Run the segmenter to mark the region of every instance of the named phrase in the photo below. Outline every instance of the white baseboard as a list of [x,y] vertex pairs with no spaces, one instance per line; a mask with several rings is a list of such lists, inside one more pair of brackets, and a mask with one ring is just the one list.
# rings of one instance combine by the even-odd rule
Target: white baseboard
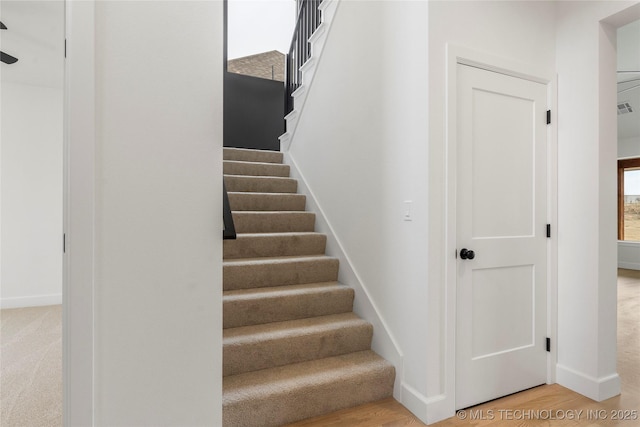
[[428,399],[421,393],[403,381],[401,384],[401,403],[411,412],[424,423],[427,423],[428,413]]
[[0,308],[4,309],[15,308],[34,307],[39,306],[58,305],[62,304],[62,294],[55,294],[51,295],[44,295],[4,298],[0,299]]
[[394,365],[396,372],[394,387],[394,397],[400,401],[402,393],[401,383],[403,376],[403,355],[397,342],[383,318],[365,285],[353,267],[351,261],[323,211],[303,175],[289,152],[284,152],[285,164],[290,165],[290,177],[298,180],[298,193],[306,195],[306,210],[316,213],[316,231],[327,235],[326,251],[327,255],[337,258],[339,262],[339,270],[338,281],[354,289],[355,295],[353,311],[359,316],[372,324],[374,332],[371,347],[375,352]]
[[635,270],[640,270],[640,242],[628,241],[618,241],[618,268],[621,268]]
[[455,415],[455,411],[451,403],[451,399],[447,399],[446,395],[442,394],[428,398],[411,386],[402,381],[402,390],[401,403],[418,418],[424,423],[429,425],[446,419]]
[[426,424],[432,424],[454,416],[456,412],[455,409],[453,400],[445,394],[443,394],[432,397],[427,400],[427,417]]
[[619,263],[618,261],[618,268],[636,270],[640,270],[640,263],[624,262],[620,261]]
[[562,365],[558,364],[556,368],[556,377],[557,383],[591,399],[599,402],[610,398],[619,395],[621,391],[620,379],[619,375],[615,373],[605,377],[597,378],[578,372]]

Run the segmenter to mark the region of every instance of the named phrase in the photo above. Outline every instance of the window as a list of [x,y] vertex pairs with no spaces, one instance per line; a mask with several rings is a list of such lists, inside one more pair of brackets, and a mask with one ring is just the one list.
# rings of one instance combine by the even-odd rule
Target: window
[[629,241],[640,241],[640,157],[633,159],[618,160],[618,239]]

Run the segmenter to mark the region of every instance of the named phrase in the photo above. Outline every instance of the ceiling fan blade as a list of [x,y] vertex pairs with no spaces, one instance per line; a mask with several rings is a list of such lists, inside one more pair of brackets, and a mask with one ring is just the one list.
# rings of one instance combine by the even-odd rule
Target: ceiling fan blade
[[5,24],[1,22],[0,23],[0,29],[3,30],[7,30],[7,28]]
[[18,58],[16,58],[10,55],[0,51],[0,62],[7,64],[12,64],[18,61]]

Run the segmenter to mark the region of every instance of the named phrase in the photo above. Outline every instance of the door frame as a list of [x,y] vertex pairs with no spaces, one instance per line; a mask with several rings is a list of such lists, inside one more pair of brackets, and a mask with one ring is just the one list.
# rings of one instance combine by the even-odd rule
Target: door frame
[[557,344],[557,287],[558,245],[556,229],[557,225],[557,125],[557,77],[554,71],[530,64],[525,64],[497,56],[447,43],[446,56],[446,97],[445,116],[446,128],[445,143],[446,149],[445,180],[445,278],[445,349],[444,365],[445,392],[447,405],[453,413],[456,408],[456,340],[457,298],[457,261],[455,254],[457,247],[457,208],[456,204],[457,168],[457,64],[470,66],[544,84],[547,86],[547,109],[551,109],[551,123],[547,128],[547,141],[548,145],[547,158],[547,221],[551,226],[551,237],[547,242],[547,335],[551,340],[551,350],[547,356],[547,384],[556,383]]
[[95,276],[95,186],[96,125],[95,119],[95,0],[73,1],[65,0],[65,40],[66,46],[64,100],[63,228],[65,250],[63,254],[63,314],[62,318],[63,414],[65,426],[93,426],[95,418],[94,356],[95,318],[94,314]]

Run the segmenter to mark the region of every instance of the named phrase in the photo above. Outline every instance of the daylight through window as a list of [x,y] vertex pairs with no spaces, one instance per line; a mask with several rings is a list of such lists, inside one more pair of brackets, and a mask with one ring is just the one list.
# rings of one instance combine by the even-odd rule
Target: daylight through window
[[618,240],[635,241],[640,241],[640,158],[632,159],[619,160],[618,165],[618,183],[619,187],[618,196],[618,216],[619,220],[618,235]]

